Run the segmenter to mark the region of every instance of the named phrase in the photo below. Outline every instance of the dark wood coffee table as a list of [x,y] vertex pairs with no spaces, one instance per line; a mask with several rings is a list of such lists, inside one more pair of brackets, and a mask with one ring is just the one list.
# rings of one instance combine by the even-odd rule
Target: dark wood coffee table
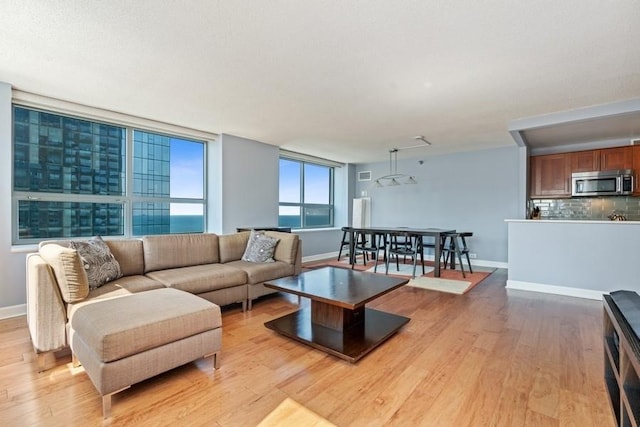
[[295,312],[265,323],[266,327],[286,336],[351,362],[355,362],[364,356],[391,336],[410,320],[409,318],[365,307],[366,303],[371,301],[406,284],[408,279],[332,267],[326,267],[305,272],[299,275],[266,282],[265,287],[311,299],[311,305]]

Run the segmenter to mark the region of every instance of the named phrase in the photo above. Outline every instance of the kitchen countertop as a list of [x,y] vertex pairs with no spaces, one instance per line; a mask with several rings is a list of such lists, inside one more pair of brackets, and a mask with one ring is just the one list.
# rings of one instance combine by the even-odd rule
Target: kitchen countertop
[[640,225],[640,221],[622,221],[600,220],[559,220],[555,219],[551,220],[542,219],[538,220],[526,219],[505,219],[505,222],[511,222],[534,223],[552,223],[556,224],[560,223],[577,224],[629,224]]

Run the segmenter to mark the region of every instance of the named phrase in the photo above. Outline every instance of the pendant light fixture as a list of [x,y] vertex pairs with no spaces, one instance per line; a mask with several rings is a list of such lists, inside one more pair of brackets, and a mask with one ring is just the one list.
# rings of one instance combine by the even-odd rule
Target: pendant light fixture
[[398,151],[408,149],[425,147],[425,145],[430,146],[430,142],[426,140],[424,136],[417,136],[413,138],[423,142],[423,144],[406,147],[389,149],[389,174],[380,177],[374,180],[375,187],[395,186],[399,186],[403,184],[418,184],[415,176],[399,173],[397,169],[397,159]]

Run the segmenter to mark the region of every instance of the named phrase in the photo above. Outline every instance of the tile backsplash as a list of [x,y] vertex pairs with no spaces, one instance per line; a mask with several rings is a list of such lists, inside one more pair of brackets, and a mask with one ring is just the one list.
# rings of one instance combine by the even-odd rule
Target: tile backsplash
[[613,197],[585,197],[566,199],[533,199],[529,201],[529,212],[535,207],[540,207],[540,215],[541,219],[597,220],[609,220],[608,216],[614,213],[625,216],[628,221],[640,221],[640,197],[627,197],[615,196]]

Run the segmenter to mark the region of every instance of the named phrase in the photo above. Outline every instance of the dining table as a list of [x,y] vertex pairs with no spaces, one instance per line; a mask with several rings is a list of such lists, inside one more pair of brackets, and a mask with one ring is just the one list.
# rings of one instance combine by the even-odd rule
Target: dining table
[[[448,234],[457,232],[455,229],[431,228],[395,227],[342,227],[342,231],[349,233],[349,258],[352,265],[355,263],[355,249],[356,235],[359,233],[374,235],[395,236],[405,236],[409,238],[414,237],[421,239],[425,237],[433,237],[435,242],[434,247],[434,277],[440,277],[440,266],[441,248],[440,243],[442,237]],[[417,251],[413,259],[413,276],[415,279],[415,273],[417,261]],[[387,237],[387,245],[391,245],[391,239]],[[387,254],[390,252],[387,249]]]

